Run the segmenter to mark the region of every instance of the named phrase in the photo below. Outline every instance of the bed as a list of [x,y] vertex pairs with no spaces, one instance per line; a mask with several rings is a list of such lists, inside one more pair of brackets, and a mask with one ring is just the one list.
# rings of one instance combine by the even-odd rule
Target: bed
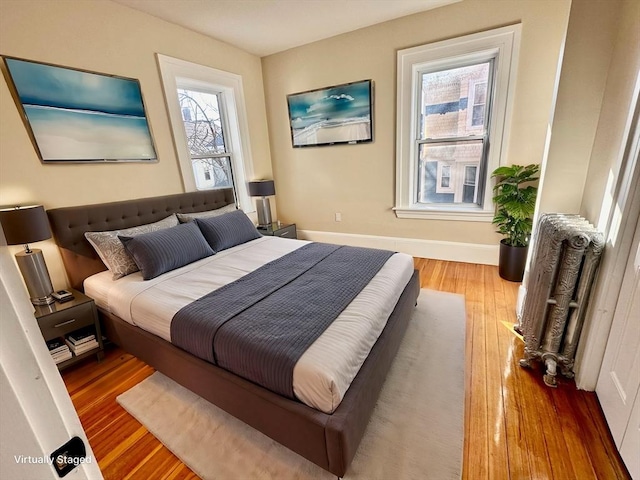
[[[387,373],[405,331],[419,292],[418,273],[412,272],[379,336],[362,366],[334,410],[330,413],[313,408],[299,400],[290,399],[194,356],[168,342],[160,335],[148,332],[115,314],[97,299],[104,330],[109,339],[167,376],[304,457],[337,476],[343,476],[357,449]],[[55,209],[48,211],[54,237],[58,243],[71,286],[84,291],[84,279],[99,277],[106,267],[84,236],[85,232],[108,231],[156,222],[174,213],[191,213],[223,208],[234,203],[232,190],[204,191],[112,203]],[[289,240],[277,239],[285,244]],[[270,244],[280,248],[283,244]]]

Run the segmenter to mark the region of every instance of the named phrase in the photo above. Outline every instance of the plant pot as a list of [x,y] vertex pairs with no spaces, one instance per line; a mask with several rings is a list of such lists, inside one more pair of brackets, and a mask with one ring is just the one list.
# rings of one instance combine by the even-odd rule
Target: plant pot
[[521,282],[523,278],[526,263],[528,248],[527,246],[523,247],[513,246],[506,244],[504,239],[500,242],[499,265],[499,273],[500,277],[506,280],[514,282]]

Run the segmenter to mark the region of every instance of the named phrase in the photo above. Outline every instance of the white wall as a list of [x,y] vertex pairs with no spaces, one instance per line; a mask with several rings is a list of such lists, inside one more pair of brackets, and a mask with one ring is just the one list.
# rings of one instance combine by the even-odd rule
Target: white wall
[[548,158],[544,167],[544,178],[539,193],[538,214],[555,212],[579,213],[589,169],[592,149],[600,117],[601,108],[621,12],[621,0],[573,0],[571,8],[555,113],[553,120]]
[[595,389],[614,313],[636,221],[635,215],[629,213],[632,194],[638,190],[638,180],[626,186],[621,185],[621,181],[632,174],[624,172],[633,161],[625,151],[631,131],[633,107],[638,101],[638,91],[640,87],[640,3],[636,0],[624,0],[618,4],[619,15],[599,120],[593,145],[580,213],[606,234],[607,241],[601,262],[600,272],[592,293],[588,314],[576,357],[576,382],[579,388],[589,390]]
[[[458,3],[365,28],[262,58],[273,168],[277,191],[276,199],[281,220],[297,223],[300,230],[386,237],[401,237],[434,242],[459,242],[497,246],[499,237],[490,223],[434,220],[397,219],[392,210],[395,197],[396,53],[401,49],[521,22],[522,36],[507,161],[511,163],[540,163],[543,156],[557,73],[568,21],[570,1],[524,0],[518,1],[467,0]],[[287,94],[364,79],[373,79],[375,88],[374,123],[374,142],[369,144],[292,149],[286,98]],[[565,185],[578,198],[582,197],[581,185]],[[335,212],[342,213],[342,222],[334,222]]]
[[613,40],[613,48],[607,72],[606,86],[591,155],[580,209],[580,213],[593,223],[602,228],[610,211],[610,198],[615,188],[617,173],[623,152],[625,129],[628,117],[628,111],[640,66],[640,3],[636,0],[624,0],[619,7],[620,16],[615,31],[616,35]]

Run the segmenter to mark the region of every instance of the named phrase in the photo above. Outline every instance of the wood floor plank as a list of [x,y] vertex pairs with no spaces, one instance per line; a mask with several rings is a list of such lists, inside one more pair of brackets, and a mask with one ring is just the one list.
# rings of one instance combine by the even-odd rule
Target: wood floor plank
[[143,479],[158,479],[166,477],[168,472],[172,471],[182,463],[177,457],[171,455],[167,455],[165,451],[167,449],[161,444],[157,444],[146,457],[145,457],[132,469],[121,480]]
[[[489,465],[489,478],[498,478],[508,471],[508,453],[504,415],[503,380],[503,365],[501,365],[502,352],[500,350],[499,338],[502,331],[498,322],[494,320],[485,322],[485,340],[487,373],[486,371],[487,413],[488,424],[491,430],[488,434],[488,452],[490,460]],[[485,300],[483,318],[488,319],[496,319],[498,315],[498,303],[496,299],[497,294],[503,291],[497,287],[493,273],[485,268],[482,276],[485,289]]]
[[502,282],[504,295],[504,316],[499,321],[508,323],[504,330],[504,336],[501,340],[502,350],[505,357],[505,375],[504,392],[506,408],[505,417],[508,427],[512,432],[513,439],[509,441],[510,465],[510,478],[517,478],[552,478],[550,465],[547,457],[545,443],[537,436],[532,431],[531,425],[536,425],[536,430],[540,422],[537,414],[533,409],[532,399],[535,394],[530,391],[531,381],[538,388],[531,371],[524,369],[519,365],[519,360],[524,356],[524,343],[515,334],[512,327],[518,322],[514,307],[516,302],[517,292],[517,284],[510,282],[505,282],[497,277],[498,281]]
[[[465,437],[474,438],[473,448],[469,448],[467,461],[463,467],[463,479],[489,479],[489,448],[488,443],[490,439],[489,432],[486,375],[487,371],[486,358],[486,339],[485,330],[486,324],[484,320],[485,290],[480,276],[472,278],[471,284],[466,292],[455,292],[459,293],[466,293],[466,304],[468,312],[475,324],[471,336],[471,364],[465,366],[471,369],[471,386],[467,393],[469,397],[470,422]],[[482,269],[477,273],[482,275]]]
[[118,349],[107,349],[105,352],[105,360],[97,364],[95,362],[94,357],[88,357],[74,368],[64,372],[64,380],[68,391],[72,394],[84,388],[89,384],[112,370],[127,362],[140,362],[135,357]]
[[[419,272],[421,287],[465,295],[466,314],[465,389],[465,430],[463,476],[465,480],[489,479],[535,479],[625,480],[629,478],[612,440],[595,394],[576,390],[572,381],[560,379],[558,389],[549,389],[542,381],[542,369],[538,364],[531,369],[522,369],[518,363],[523,354],[523,343],[501,322],[514,323],[518,284],[500,279],[496,267],[415,258],[414,263]],[[199,478],[132,417],[117,404],[116,397],[153,373],[152,368],[116,347],[110,347],[102,364],[90,359],[63,372],[64,379],[99,465],[106,480],[143,479],[191,480]]]
[[102,469],[105,480],[119,480],[125,478],[127,474],[133,471],[141,465],[149,455],[149,454],[162,445],[159,445],[157,439],[142,426],[132,435],[131,439],[119,445],[114,451],[109,453],[103,460],[106,466]]
[[[563,439],[564,443],[567,447],[567,455],[572,464],[572,470],[576,478],[595,478],[597,474],[593,467],[589,458],[589,452],[582,438],[582,427],[573,420],[572,416],[568,415],[558,415],[556,419],[558,426],[562,431]],[[575,405],[572,404],[573,386],[568,384],[565,388],[556,388],[551,391],[552,398],[558,412],[568,411],[572,411]]]
[[189,468],[182,464],[181,464],[170,472],[168,472],[167,476],[161,478],[168,480],[196,480],[200,478],[193,472]]
[[[505,421],[509,425],[514,422],[514,426],[508,426],[519,441],[508,445],[510,452],[510,467],[509,478],[535,478],[550,479],[554,478],[549,458],[549,453],[540,415],[537,405],[539,396],[543,393],[537,378],[541,376],[519,366],[519,361],[523,352],[522,346],[516,343],[517,338],[512,338],[508,345],[508,350],[503,352],[505,364],[503,369],[510,374],[506,377],[504,388],[505,402],[509,404],[505,411]],[[508,314],[512,324],[515,320],[515,309],[513,316]],[[526,465],[516,463],[523,460],[526,455]],[[512,304],[508,306],[509,310],[513,308]],[[550,409],[546,414],[552,414]],[[549,406],[543,402],[542,406]]]
[[[478,302],[479,298],[482,298],[482,293],[476,291],[472,287],[481,270],[481,265],[473,265],[466,278],[466,282],[464,288],[464,292],[476,292],[472,295],[465,296],[466,316],[467,323],[465,333],[466,337],[465,348],[465,392],[472,392],[472,370],[474,322],[479,321],[473,314],[473,308],[474,302]],[[465,439],[470,435],[472,414],[471,403],[471,394],[465,395]],[[463,459],[463,478],[469,478],[468,468],[470,464],[471,442],[464,442]]]
[[121,417],[128,417],[128,414],[117,402],[109,400],[96,405],[79,416],[83,425],[87,425],[85,431],[88,437],[92,437],[110,432],[113,427],[114,422],[121,420]]
[[126,364],[110,371],[105,375],[94,381],[85,389],[72,395],[71,398],[77,411],[82,414],[86,411],[107,400],[114,400],[120,394],[136,385],[153,373],[153,369],[146,365],[141,366],[134,364]]
[[[540,421],[542,435],[545,441],[548,463],[552,473],[552,478],[559,478],[564,475],[570,478],[577,478],[570,460],[567,446],[562,435],[558,435],[559,427],[557,420],[556,406],[553,400],[552,393],[553,388],[546,386],[541,382],[534,398],[536,399],[536,407]],[[549,414],[550,411],[555,414]]]
[[[535,425],[522,432],[525,436],[524,442],[528,458],[526,462],[530,472],[526,472],[517,465],[519,461],[524,463],[524,458],[516,459],[515,456],[524,453],[515,446],[511,452],[510,474],[516,476],[530,474],[533,478],[561,478],[563,474],[568,478],[574,478],[570,466],[570,462],[566,457],[566,446],[561,442],[556,442],[556,434],[554,430],[553,417],[549,415],[549,410],[553,408],[553,404],[549,402],[548,395],[542,383],[534,380],[534,385],[530,383],[531,378],[528,373],[523,372],[518,362],[523,352],[522,346],[513,342],[518,339],[506,327],[500,329],[500,334],[511,337],[509,343],[513,350],[503,349],[503,355],[507,360],[506,369],[514,374],[511,378],[516,381],[510,384],[505,382],[505,399],[510,391],[517,395],[515,404],[510,407],[522,409],[524,413],[524,423],[522,416],[505,416],[507,423],[515,422],[520,429],[524,425]],[[517,284],[506,282],[495,275],[492,279],[503,286],[502,295],[505,301],[504,305],[507,309],[506,317],[497,320],[500,324],[504,320],[510,325],[517,323],[514,306],[517,294]],[[554,476],[554,469],[558,472],[565,472],[559,477]],[[527,387],[533,386],[535,393],[531,392]],[[505,342],[499,342],[504,346]]]
[[89,441],[99,465],[105,476],[112,463],[117,460],[120,456],[126,457],[135,464],[139,463],[140,459],[131,455],[130,447],[136,444],[147,432],[145,428],[137,422],[133,421],[131,416],[126,417],[121,417],[114,422],[113,426],[108,435],[102,434],[97,436],[89,437]]
[[496,320],[498,324],[498,342],[503,361],[502,374],[502,383],[504,419],[508,460],[508,478],[527,478],[532,470],[529,464],[528,445],[526,431],[526,424],[523,417],[522,407],[520,401],[521,393],[519,387],[518,371],[519,367],[517,363],[523,352],[523,344],[514,333],[511,327],[517,320],[513,304],[506,300],[512,287],[509,283],[501,281],[497,276],[493,274],[493,280],[496,298]]
[[577,419],[582,427],[582,435],[592,463],[597,478],[618,479],[629,479],[629,475],[616,449],[610,432],[603,417],[602,410],[594,392],[582,392],[573,404]]

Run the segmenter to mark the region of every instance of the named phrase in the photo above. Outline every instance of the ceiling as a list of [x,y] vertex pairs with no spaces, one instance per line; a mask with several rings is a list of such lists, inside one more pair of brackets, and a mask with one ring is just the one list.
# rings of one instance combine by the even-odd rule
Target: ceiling
[[462,0],[113,0],[119,3],[236,46],[255,55],[264,56],[382,22],[457,2]]

